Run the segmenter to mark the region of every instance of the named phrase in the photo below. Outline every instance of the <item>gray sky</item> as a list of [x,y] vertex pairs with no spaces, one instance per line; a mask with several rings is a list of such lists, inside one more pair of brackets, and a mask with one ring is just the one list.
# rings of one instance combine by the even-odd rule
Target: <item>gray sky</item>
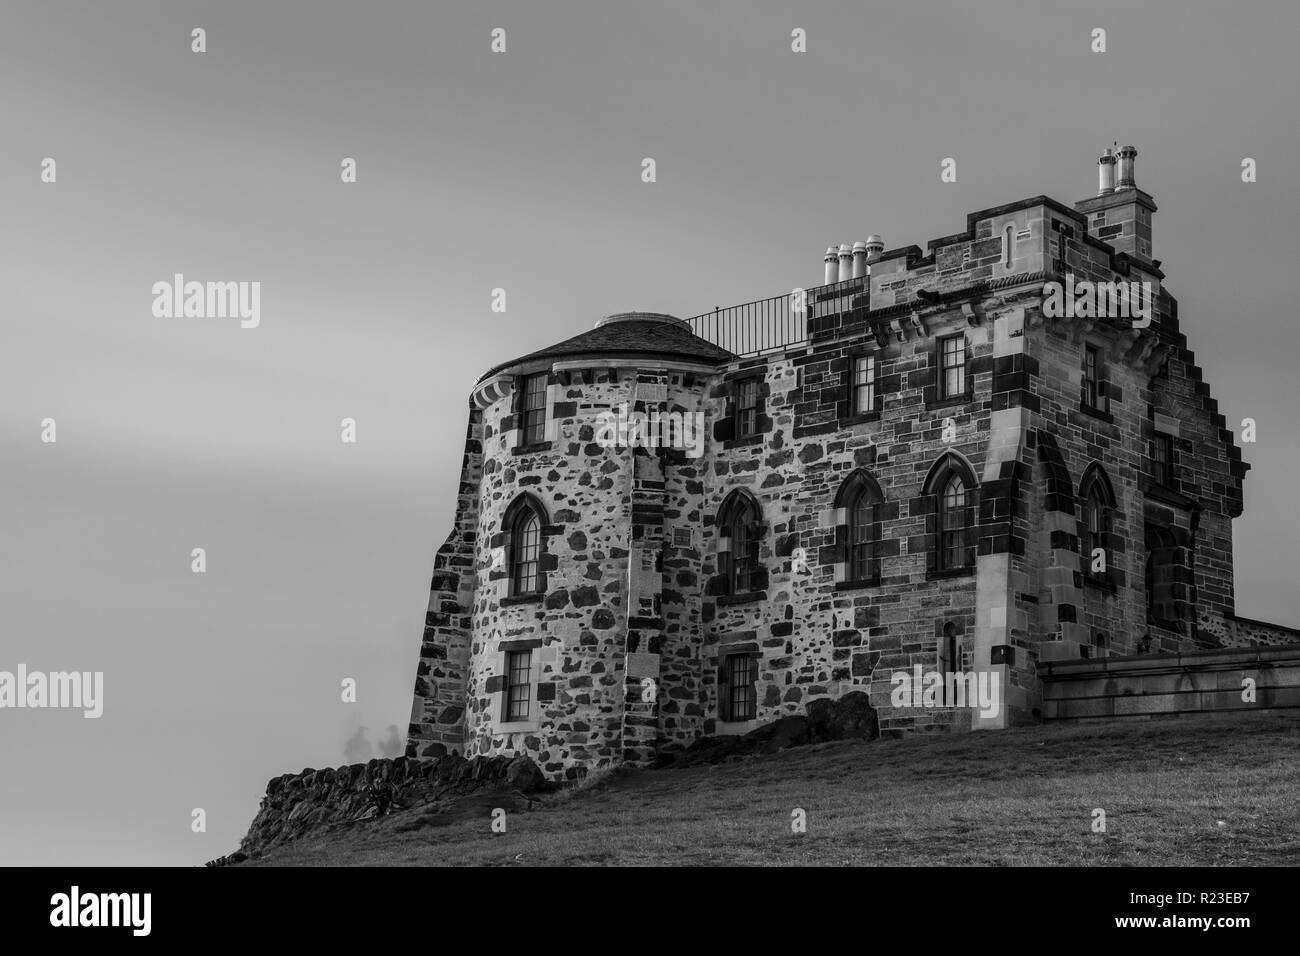
[[[1247,447],[1246,515],[1235,523],[1238,613],[1292,624],[1297,511],[1287,498],[1297,471],[1295,253],[1299,9],[1294,3],[1169,3],[555,2],[6,2],[0,16],[0,273],[5,278],[0,331],[0,529],[0,668],[104,670],[106,714],[96,722],[69,711],[0,711],[0,863],[200,863],[235,848],[271,775],[339,763],[354,727],[406,726],[433,553],[450,526],[471,382],[489,366],[585,330],[602,314],[639,308],[689,315],[819,282],[824,247],[881,233],[890,248],[961,231],[967,212],[1044,192],[1068,203],[1095,192],[1097,151],[1114,140],[1138,145],[1137,184],[1155,196],[1154,241],[1192,346],[1230,424],[1256,417],[1260,441]],[[262,326],[245,331],[235,319],[154,319],[150,286],[179,272],[193,279],[262,282]],[[1241,157],[1259,161],[1259,183],[1240,183]],[[340,418],[358,420],[358,444],[339,442]],[[506,28],[508,53],[489,54],[489,31]],[[190,53],[192,27],[208,29],[208,53]],[[357,159],[359,183],[340,183],[342,157]],[[1108,29],[1108,53],[1090,53],[1090,30]],[[507,314],[488,311],[493,287],[507,289]],[[342,678],[358,680],[358,704],[340,702]],[[57,419],[58,444],[39,442],[44,417]],[[208,573],[190,573],[193,547],[207,549]],[[39,182],[42,158],[57,160],[57,184]],[[207,810],[208,833],[189,832],[193,807]],[[957,183],[939,182],[939,162],[957,159]],[[794,27],[807,30],[808,53],[789,52]],[[642,158],[656,159],[658,182],[640,182]]]

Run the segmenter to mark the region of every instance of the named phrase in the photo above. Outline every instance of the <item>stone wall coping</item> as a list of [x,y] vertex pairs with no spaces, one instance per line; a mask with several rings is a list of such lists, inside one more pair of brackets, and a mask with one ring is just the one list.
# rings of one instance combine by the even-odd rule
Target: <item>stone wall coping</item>
[[592,368],[607,368],[630,369],[649,372],[687,372],[706,375],[717,373],[718,365],[686,361],[667,360],[660,356],[649,356],[645,358],[593,355],[592,357],[555,362],[552,367],[554,372],[571,371]]
[[1176,673],[1188,670],[1228,670],[1249,665],[1274,665],[1300,662],[1300,644],[1292,647],[1225,648],[1176,654],[1147,655],[1135,657],[1115,657],[1059,662],[1039,662],[1039,671],[1045,680],[1089,680],[1105,674],[1149,674]]

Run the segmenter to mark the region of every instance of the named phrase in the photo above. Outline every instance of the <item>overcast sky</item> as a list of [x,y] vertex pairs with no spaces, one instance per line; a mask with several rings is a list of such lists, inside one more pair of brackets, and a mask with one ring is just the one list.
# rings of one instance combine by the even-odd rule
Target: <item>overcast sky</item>
[[[433,554],[450,529],[471,383],[487,367],[583,331],[603,314],[638,309],[689,315],[818,283],[825,246],[881,233],[891,248],[962,231],[967,212],[1042,193],[1069,203],[1095,192],[1097,152],[1114,140],[1138,146],[1137,183],[1157,199],[1153,240],[1190,341],[1229,423],[1258,419],[1243,517],[1235,523],[1238,613],[1294,625],[1297,428],[1295,250],[1300,154],[1296,118],[1298,8],[1295,3],[728,2],[85,2],[6,0],[0,13],[0,310],[0,542],[0,669],[105,671],[105,714],[97,721],[66,711],[0,711],[0,863],[199,863],[235,849],[272,775],[342,763],[344,743],[362,723],[373,740],[407,721]],[[241,330],[237,319],[155,319],[150,287],[178,272],[191,279],[262,282],[261,327]],[[1240,183],[1240,160],[1258,160],[1259,183]],[[358,443],[340,442],[341,418],[357,419]],[[340,183],[342,158],[357,159],[358,183]],[[1107,28],[1107,53],[1090,53],[1092,28]],[[957,183],[939,182],[942,158],[957,159]],[[507,53],[488,51],[493,27],[507,30]],[[191,53],[191,28],[206,28],[208,52]],[[507,313],[488,311],[493,288],[507,289]],[[340,681],[358,681],[358,703],[341,703]],[[39,441],[43,418],[57,420],[57,444]],[[807,30],[807,54],[790,52],[793,28]],[[57,160],[57,183],[40,183],[43,158]],[[207,573],[190,572],[194,547],[207,549]],[[207,833],[191,833],[191,809],[207,811]],[[642,158],[656,159],[657,183],[641,182]]]

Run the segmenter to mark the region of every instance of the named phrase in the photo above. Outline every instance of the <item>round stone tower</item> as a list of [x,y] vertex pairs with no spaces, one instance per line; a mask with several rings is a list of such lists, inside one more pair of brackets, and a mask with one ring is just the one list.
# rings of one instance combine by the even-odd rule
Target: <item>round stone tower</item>
[[481,377],[473,390],[457,513],[452,533],[437,555],[412,717],[408,754],[528,755],[553,779],[619,761],[648,762],[665,739],[695,737],[703,711],[691,702],[699,662],[672,656],[672,646],[699,633],[698,604],[681,590],[694,585],[701,529],[699,460],[704,447],[703,405],[709,377],[733,355],[695,336],[686,322],[660,313],[632,312],[607,316],[588,332],[496,367]]

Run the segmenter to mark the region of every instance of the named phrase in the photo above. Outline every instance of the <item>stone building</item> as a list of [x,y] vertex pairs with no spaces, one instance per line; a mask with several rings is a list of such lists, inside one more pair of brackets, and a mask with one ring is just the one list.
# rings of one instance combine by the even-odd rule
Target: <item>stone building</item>
[[[553,778],[620,761],[646,763],[703,735],[742,733],[823,699],[865,690],[886,730],[995,728],[1043,719],[1043,663],[1293,641],[1294,632],[1234,617],[1231,521],[1241,513],[1245,464],[1179,327],[1178,306],[1152,253],[1153,199],[1134,182],[1135,149],[1101,156],[1098,194],[1069,206],[1042,195],[969,214],[963,232],[886,252],[877,238],[827,251],[823,285],[683,321],[650,312],[611,315],[583,334],[491,369],[472,391],[454,528],[437,554],[411,718],[408,755],[527,753]],[[996,674],[1002,705],[991,715],[941,694],[933,707],[895,704],[893,674]],[[637,428],[607,426],[638,414],[657,415]],[[1083,291],[1109,293],[1092,307]]]

